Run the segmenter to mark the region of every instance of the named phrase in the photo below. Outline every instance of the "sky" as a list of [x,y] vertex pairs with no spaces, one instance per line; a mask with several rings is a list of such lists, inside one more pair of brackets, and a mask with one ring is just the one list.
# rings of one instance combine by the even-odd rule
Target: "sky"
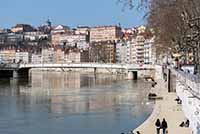
[[54,25],[63,24],[71,27],[75,27],[79,25],[83,26],[113,25],[117,25],[120,23],[122,27],[131,27],[140,25],[145,23],[145,19],[143,19],[144,13],[145,12],[139,11],[126,9],[125,11],[122,11],[122,5],[117,4],[117,0],[2,0],[0,6],[0,28],[9,28],[19,23],[30,24],[34,26],[38,26],[42,24],[49,18]]

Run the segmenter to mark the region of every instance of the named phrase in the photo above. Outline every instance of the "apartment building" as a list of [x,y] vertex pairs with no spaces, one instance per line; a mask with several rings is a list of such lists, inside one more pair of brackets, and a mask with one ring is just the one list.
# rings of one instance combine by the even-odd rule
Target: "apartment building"
[[39,31],[36,31],[32,32],[24,32],[24,40],[29,41],[38,41],[42,39],[48,39],[51,37],[49,35],[44,33],[44,32]]
[[31,62],[31,53],[25,52],[16,52],[15,57],[15,59],[16,63],[20,63],[18,62],[26,64]]
[[64,35],[68,35],[72,34],[69,27],[67,26],[59,25],[57,26],[53,28],[52,27],[51,34],[51,41],[54,46],[59,45],[60,45],[61,41],[61,39]]
[[55,62],[55,58],[53,57],[55,57],[54,50],[53,48],[48,48],[50,49],[43,49],[41,54],[42,58],[42,63],[54,63]]
[[88,38],[87,36],[89,35],[83,34],[74,34],[72,35],[64,34],[60,36],[60,41],[59,41],[61,45],[63,45],[71,47],[76,47],[80,49],[83,49],[88,48]]
[[31,61],[32,64],[41,64],[42,62],[42,55],[40,54],[32,54]]
[[0,50],[0,62],[7,63],[11,63],[15,62],[15,55],[16,57],[15,53],[16,55],[16,50],[14,49],[7,49],[3,50]]
[[111,63],[115,63],[116,61],[116,43],[113,41],[105,41],[103,42],[94,42],[90,44],[90,50],[89,48],[90,53],[89,51],[90,55],[90,62],[96,62]]
[[142,36],[138,35],[136,38],[136,43],[135,47],[136,51],[136,57],[135,55],[136,59],[136,63],[144,63],[144,46],[145,38]]
[[117,43],[116,46],[116,61],[117,63],[126,64],[130,64],[131,62],[131,45],[130,41],[121,41]]
[[89,62],[89,51],[83,50],[79,50],[77,49],[73,50],[71,49],[70,51],[65,54],[65,63],[76,63],[85,62]]
[[86,26],[78,26],[75,30],[75,34],[82,34],[89,35],[90,31],[90,27]]
[[122,37],[121,27],[115,26],[97,26],[99,27],[94,27],[90,28],[90,42],[94,42],[109,41],[116,41]]
[[144,63],[147,64],[154,64],[156,59],[156,56],[155,47],[153,46],[155,42],[154,41],[154,36],[153,38],[147,39],[145,40],[144,47]]
[[54,59],[54,63],[60,64],[65,62],[64,61],[65,56],[64,51],[63,51],[60,49],[56,49],[54,53],[55,53],[54,56],[55,56]]

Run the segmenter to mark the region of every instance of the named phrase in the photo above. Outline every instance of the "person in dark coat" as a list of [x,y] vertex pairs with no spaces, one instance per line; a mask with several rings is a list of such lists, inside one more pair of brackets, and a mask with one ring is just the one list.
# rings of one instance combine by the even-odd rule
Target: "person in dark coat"
[[158,118],[155,124],[157,133],[157,134],[161,134],[160,133],[161,124],[159,119]]
[[163,130],[163,134],[166,134],[166,131],[168,127],[166,120],[163,118],[163,120],[161,124],[161,126]]

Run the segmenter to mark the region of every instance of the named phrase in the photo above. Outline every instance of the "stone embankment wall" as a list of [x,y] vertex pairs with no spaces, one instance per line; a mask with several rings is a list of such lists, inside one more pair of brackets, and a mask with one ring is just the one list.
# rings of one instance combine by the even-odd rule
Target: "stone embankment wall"
[[196,76],[186,73],[172,69],[167,69],[170,70],[169,76],[167,77],[171,78],[167,80],[169,87],[168,85],[168,90],[171,91],[176,91],[178,97],[181,99],[182,103],[182,108],[186,118],[187,119],[190,121],[190,128],[192,129],[193,133],[194,134],[200,134],[200,79]]

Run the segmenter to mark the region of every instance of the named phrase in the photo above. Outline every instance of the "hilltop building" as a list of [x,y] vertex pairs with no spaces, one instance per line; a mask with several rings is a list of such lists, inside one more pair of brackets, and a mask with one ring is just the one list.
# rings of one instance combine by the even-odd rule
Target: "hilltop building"
[[17,24],[17,25],[11,28],[11,31],[15,33],[20,33],[27,32],[31,32],[37,30],[35,28],[28,24]]

